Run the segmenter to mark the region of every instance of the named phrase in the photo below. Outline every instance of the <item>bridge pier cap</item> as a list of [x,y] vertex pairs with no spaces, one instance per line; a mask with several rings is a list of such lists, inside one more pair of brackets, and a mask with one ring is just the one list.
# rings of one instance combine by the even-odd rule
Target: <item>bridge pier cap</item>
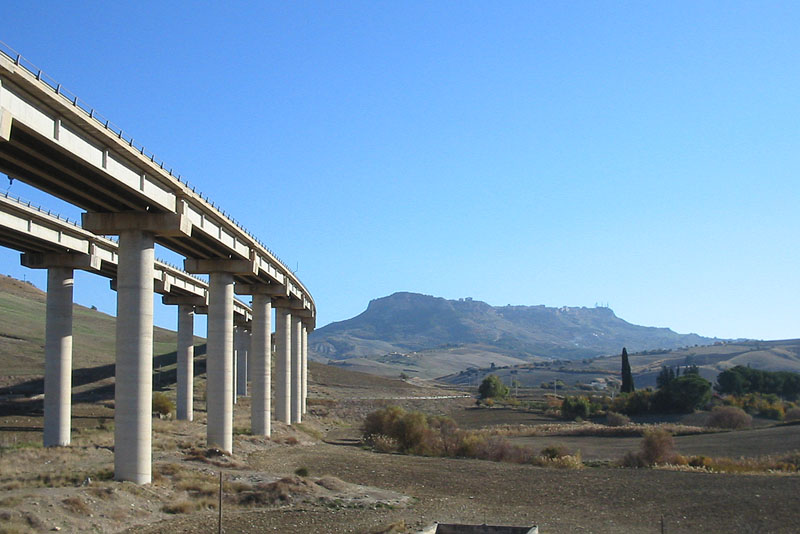
[[83,212],[82,217],[82,227],[86,230],[103,235],[118,235],[122,231],[135,231],[146,232],[162,236],[178,236],[191,237],[192,222],[182,214],[169,213],[127,212]]

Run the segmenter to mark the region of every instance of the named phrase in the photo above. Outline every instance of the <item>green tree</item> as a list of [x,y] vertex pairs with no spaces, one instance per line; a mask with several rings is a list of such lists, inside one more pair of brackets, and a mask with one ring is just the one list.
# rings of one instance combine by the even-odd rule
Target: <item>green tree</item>
[[676,377],[675,371],[671,367],[663,366],[661,371],[658,376],[656,380],[657,389],[666,388]]
[[667,388],[671,409],[683,412],[691,412],[700,407],[708,403],[711,397],[711,383],[696,374],[686,374],[673,380]]
[[496,375],[490,374],[484,379],[479,387],[479,394],[481,399],[494,398],[502,399],[507,397],[509,393],[509,388],[503,384],[501,380]]
[[621,393],[632,393],[635,389],[630,365],[626,348],[623,346],[622,353],[622,367],[621,372],[622,376],[622,380]]
[[586,419],[590,413],[590,402],[588,398],[583,396],[565,396],[561,406],[561,414],[564,419],[573,420],[579,418]]

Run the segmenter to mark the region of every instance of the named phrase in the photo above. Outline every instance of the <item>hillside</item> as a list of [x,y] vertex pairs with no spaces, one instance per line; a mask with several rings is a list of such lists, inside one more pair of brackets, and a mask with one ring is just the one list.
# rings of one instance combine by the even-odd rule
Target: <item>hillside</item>
[[371,301],[365,311],[352,319],[330,324],[313,332],[309,341],[311,356],[321,360],[329,359],[344,365],[352,364],[363,370],[385,374],[403,368],[429,376],[450,372],[470,366],[488,365],[492,362],[499,366],[553,359],[576,360],[617,353],[624,345],[633,351],[675,348],[700,344],[711,344],[717,340],[693,334],[683,335],[666,328],[645,327],[631,324],[619,318],[608,308],[593,308],[529,306],[494,307],[486,303],[469,299],[451,300],[418,294],[402,292]]
[[[657,377],[663,366],[672,367],[690,365],[697,365],[702,376],[713,383],[720,372],[737,365],[750,366],[761,370],[800,372],[800,340],[719,342],[709,346],[696,346],[673,350],[655,350],[629,354],[636,388],[655,387]],[[506,383],[516,380],[521,387],[538,387],[542,384],[560,380],[569,386],[619,380],[621,364],[620,354],[577,361],[542,362],[512,366],[473,368],[438,377],[440,381],[456,385],[475,385],[489,373],[497,375]]]
[[[0,366],[3,370],[0,376],[0,386],[6,386],[41,377],[44,372],[44,357],[46,293],[28,283],[6,276],[0,276]],[[113,370],[107,367],[114,364],[115,344],[115,317],[75,304],[73,308],[73,369],[94,370],[95,379],[99,373],[112,376]],[[154,343],[155,367],[168,365],[170,358],[174,363],[176,346],[176,333],[156,326],[154,330]],[[80,376],[73,376],[75,386],[79,385]],[[31,387],[39,387],[34,382],[30,382]],[[195,342],[202,342],[199,337]]]

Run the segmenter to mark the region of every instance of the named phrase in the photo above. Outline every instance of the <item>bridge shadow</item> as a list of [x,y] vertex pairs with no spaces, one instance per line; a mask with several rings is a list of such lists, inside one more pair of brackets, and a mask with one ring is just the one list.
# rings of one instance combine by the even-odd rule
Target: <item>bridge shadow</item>
[[[89,403],[114,399],[114,383],[108,381],[115,377],[115,364],[104,365],[72,370],[72,390],[97,383],[97,385],[72,394],[72,403]],[[0,401],[0,415],[27,414],[31,415],[43,412],[44,378],[37,378],[11,386],[0,387],[0,397],[6,396],[12,398],[5,402]],[[153,391],[163,391],[177,382],[177,370],[175,366],[178,354],[174,351],[153,357]],[[206,343],[194,346],[194,372],[195,376],[206,372]]]

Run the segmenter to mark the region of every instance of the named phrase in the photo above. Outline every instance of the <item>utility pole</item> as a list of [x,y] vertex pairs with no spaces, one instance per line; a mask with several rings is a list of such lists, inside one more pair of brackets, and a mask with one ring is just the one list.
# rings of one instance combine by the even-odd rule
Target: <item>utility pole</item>
[[224,472],[220,471],[219,476],[219,491],[218,514],[218,534],[222,534],[222,507],[223,485],[223,473]]

